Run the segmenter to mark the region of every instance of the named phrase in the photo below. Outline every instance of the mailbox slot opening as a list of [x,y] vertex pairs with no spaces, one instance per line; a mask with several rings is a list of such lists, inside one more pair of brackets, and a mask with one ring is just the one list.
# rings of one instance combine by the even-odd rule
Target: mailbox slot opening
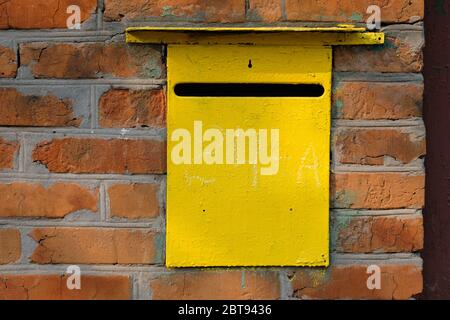
[[180,83],[175,85],[174,91],[177,96],[188,97],[320,97],[324,94],[325,90],[323,86],[319,84],[285,84],[279,83],[275,84],[265,83]]

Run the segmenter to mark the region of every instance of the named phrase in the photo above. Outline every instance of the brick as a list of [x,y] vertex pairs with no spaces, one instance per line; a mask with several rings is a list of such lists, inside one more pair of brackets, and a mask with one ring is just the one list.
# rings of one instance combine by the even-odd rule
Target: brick
[[0,217],[37,217],[62,218],[71,213],[82,210],[97,211],[98,195],[98,190],[91,190],[86,187],[72,183],[54,183],[47,187],[37,183],[15,182],[10,183],[0,183],[0,192],[2,200],[0,202]]
[[33,274],[19,275],[0,275],[0,300],[126,300],[131,298],[131,288],[129,276],[115,275],[104,276],[90,275],[81,275],[80,282],[82,287],[78,290],[69,290],[67,287],[67,276],[54,274],[46,275]]
[[110,212],[112,217],[116,217],[132,219],[147,218],[154,218],[158,216],[159,212],[158,190],[158,186],[154,184],[136,183],[132,184],[117,184],[108,188],[108,192],[110,207]]
[[14,160],[16,156],[19,149],[19,143],[16,141],[10,141],[0,137],[0,170],[5,169],[13,169],[14,167]]
[[346,216],[336,216],[333,222],[334,249],[338,252],[347,253],[390,253],[413,252],[420,251],[423,247],[423,218],[419,215],[413,215],[411,216],[366,216],[362,217]]
[[396,83],[374,82],[343,82],[338,85],[334,92],[333,99],[334,116],[339,119],[358,120],[393,120],[422,117],[423,95],[423,83]]
[[69,5],[78,5],[80,8],[80,14],[81,22],[84,22],[94,14],[97,6],[97,0],[10,0],[4,1],[0,5],[0,29],[42,29],[67,28],[67,19],[71,16],[66,12]]
[[424,132],[409,132],[392,129],[342,129],[335,131],[334,141],[336,152],[336,158],[343,164],[378,165],[389,164],[390,158],[402,164],[408,164],[416,160],[425,155],[426,151]]
[[274,22],[282,20],[282,1],[278,0],[250,0],[249,3],[248,16],[248,20],[255,21]]
[[363,46],[339,46],[334,49],[334,70],[346,72],[406,72],[417,73],[422,71],[423,65],[423,55],[422,51],[424,43],[424,37],[422,32],[418,31],[402,31],[398,32],[386,31],[386,39],[384,45]]
[[332,207],[337,208],[372,209],[388,209],[411,208],[422,208],[424,204],[424,184],[425,180],[423,175],[412,175],[400,173],[337,173],[331,176],[331,191]]
[[29,235],[37,242],[37,246],[30,258],[31,262],[42,264],[62,264],[66,263],[95,264],[150,264],[155,263],[156,256],[155,239],[154,233],[150,231],[135,230],[129,229],[107,229],[85,228],[36,228],[31,231]]
[[33,161],[41,163],[47,167],[50,172],[65,173],[108,173],[133,174],[164,173],[166,169],[166,143],[162,141],[148,139],[144,140],[112,139],[82,138],[61,138],[43,142],[37,145],[33,152]]
[[162,74],[162,66],[161,53],[154,46],[144,45],[128,45],[124,43],[55,43],[53,44],[39,42],[21,44],[20,48],[21,66],[28,66],[35,78],[83,79],[84,78],[94,79],[101,78],[127,78],[131,77],[144,78],[159,78]]
[[231,22],[243,22],[245,19],[245,0],[231,0],[227,1],[213,0],[160,0],[156,1],[152,0],[132,0],[125,2],[121,0],[105,0],[105,8],[104,17],[106,21],[114,21],[140,19],[159,19],[179,21],[181,19],[185,21],[193,20],[197,21],[230,23]]
[[18,64],[17,59],[17,55],[15,51],[8,47],[0,46],[0,78],[15,78],[17,73]]
[[422,292],[423,287],[422,268],[413,264],[395,265],[397,264],[378,264],[381,270],[381,289],[370,290],[367,286],[368,277],[373,273],[368,274],[367,269],[368,265],[354,263],[350,265],[337,265],[332,267],[327,270],[298,270],[291,275],[291,280],[294,297],[302,299],[337,299],[404,300],[409,299]]
[[24,94],[13,88],[0,88],[0,126],[39,126],[43,127],[60,126],[74,126],[78,127],[82,121],[82,117],[77,117],[74,113],[72,107],[72,101],[68,99],[61,99],[51,94],[41,96],[37,95],[30,95]]
[[21,256],[21,237],[19,229],[7,228],[9,229],[0,229],[0,264],[6,264],[13,263],[19,260]]
[[165,127],[166,121],[166,98],[163,90],[143,90],[121,89],[111,89],[102,95],[99,102],[99,122],[101,127],[110,128],[124,128],[147,127],[154,127],[161,128]]
[[158,300],[193,300],[197,299],[204,300],[244,300],[248,299],[259,300],[272,300],[280,298],[280,287],[277,273],[271,272],[235,271],[191,271],[193,272],[176,273],[167,275],[163,275],[158,278],[151,280],[150,285],[153,299]]
[[424,13],[424,0],[368,0],[346,1],[310,0],[286,0],[286,14],[288,20],[299,21],[336,22],[365,23],[371,14],[366,14],[367,8],[371,5],[378,5],[381,9],[381,20],[385,23],[406,23],[423,19]]

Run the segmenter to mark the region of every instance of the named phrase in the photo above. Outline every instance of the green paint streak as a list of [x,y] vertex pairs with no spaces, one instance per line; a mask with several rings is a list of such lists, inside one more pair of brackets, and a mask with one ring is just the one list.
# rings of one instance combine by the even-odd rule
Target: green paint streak
[[244,290],[246,287],[246,276],[245,271],[242,271],[241,278],[241,286]]
[[165,233],[157,233],[155,237],[156,257],[156,263],[163,263],[164,256],[165,240]]
[[351,221],[353,218],[352,216],[340,215],[332,218],[331,228],[330,233],[330,240],[331,244],[330,244],[332,249],[335,250],[338,238],[341,231],[349,226]]
[[396,49],[398,48],[393,41],[386,37],[385,42],[383,45],[373,45],[368,47],[370,51],[374,51],[377,52],[389,49]]
[[339,73],[333,73],[332,86],[333,90],[335,90],[339,87],[341,80],[342,82],[343,76],[339,75]]
[[342,110],[344,106],[343,101],[339,99],[335,100],[334,98],[338,92],[341,86],[341,81],[338,76],[334,76],[332,83],[333,104],[332,107],[332,116],[333,118],[337,118],[341,117],[342,113]]
[[161,66],[160,65],[156,58],[151,57],[145,65],[144,70],[144,71],[145,76],[152,78],[160,78],[162,74]]
[[164,17],[173,16],[172,11],[172,7],[170,6],[165,6],[162,8],[162,12],[161,17]]
[[349,190],[346,190],[338,192],[337,193],[334,201],[337,206],[341,208],[346,208],[350,207],[352,203],[354,203],[357,198],[357,193],[353,191]]
[[351,16],[350,15],[350,20],[355,22],[359,22],[363,20],[363,15],[361,13],[357,12],[353,12]]
[[384,44],[384,47],[388,49],[397,49],[398,47],[394,42],[387,37]]
[[342,110],[344,106],[342,100],[336,100],[334,103],[332,108],[332,112],[333,118],[340,118],[342,115]]

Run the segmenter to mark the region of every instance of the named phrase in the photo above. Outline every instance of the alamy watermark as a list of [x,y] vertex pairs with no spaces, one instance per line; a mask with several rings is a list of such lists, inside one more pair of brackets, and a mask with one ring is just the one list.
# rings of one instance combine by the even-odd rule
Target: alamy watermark
[[67,267],[66,273],[68,276],[66,281],[66,285],[69,290],[81,290],[81,270],[79,266],[75,265],[71,265]]
[[66,13],[71,15],[67,18],[66,23],[68,29],[77,29],[77,30],[81,29],[81,10],[79,6],[77,5],[71,5],[66,8]]
[[366,284],[368,289],[371,290],[380,290],[381,288],[381,268],[377,265],[369,265],[366,270],[367,274],[371,274],[370,275],[367,280]]
[[187,165],[241,165],[248,164],[261,166],[260,171],[261,175],[277,175],[279,168],[279,138],[279,129],[258,129],[250,128],[245,130],[240,128],[220,130],[216,128],[211,128],[205,129],[202,121],[193,121],[193,134],[186,128],[174,129],[170,137],[171,141],[176,143],[171,150],[171,161],[176,165],[186,164]]
[[381,8],[377,5],[371,5],[367,8],[366,13],[370,15],[366,22],[366,26],[368,30],[377,30],[381,29]]

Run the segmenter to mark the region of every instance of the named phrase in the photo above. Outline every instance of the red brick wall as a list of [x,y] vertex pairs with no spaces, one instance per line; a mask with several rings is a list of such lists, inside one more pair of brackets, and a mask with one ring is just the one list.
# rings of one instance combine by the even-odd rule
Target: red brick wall
[[[423,0],[357,1],[287,0],[237,0],[225,1],[187,0],[44,0],[10,0],[0,5],[0,84],[0,299],[171,299],[222,298],[259,299],[355,298],[408,299],[422,291],[422,262],[418,253],[423,247],[422,212],[424,197],[424,176],[425,134],[422,119],[422,94]],[[124,27],[128,25],[218,24],[275,25],[311,25],[341,23],[364,23],[367,18],[366,7],[376,3],[382,8],[382,21],[387,40],[385,45],[372,47],[338,47],[334,49],[331,197],[331,267],[326,269],[286,268],[187,270],[166,270],[164,264],[166,143],[165,128],[165,66],[162,47],[153,45],[127,45],[124,40]],[[66,7],[72,3],[81,6],[82,30],[66,30]],[[65,268],[73,264],[81,266],[82,290],[67,290]],[[366,285],[368,265],[380,265],[383,285],[380,290],[369,290]]]

